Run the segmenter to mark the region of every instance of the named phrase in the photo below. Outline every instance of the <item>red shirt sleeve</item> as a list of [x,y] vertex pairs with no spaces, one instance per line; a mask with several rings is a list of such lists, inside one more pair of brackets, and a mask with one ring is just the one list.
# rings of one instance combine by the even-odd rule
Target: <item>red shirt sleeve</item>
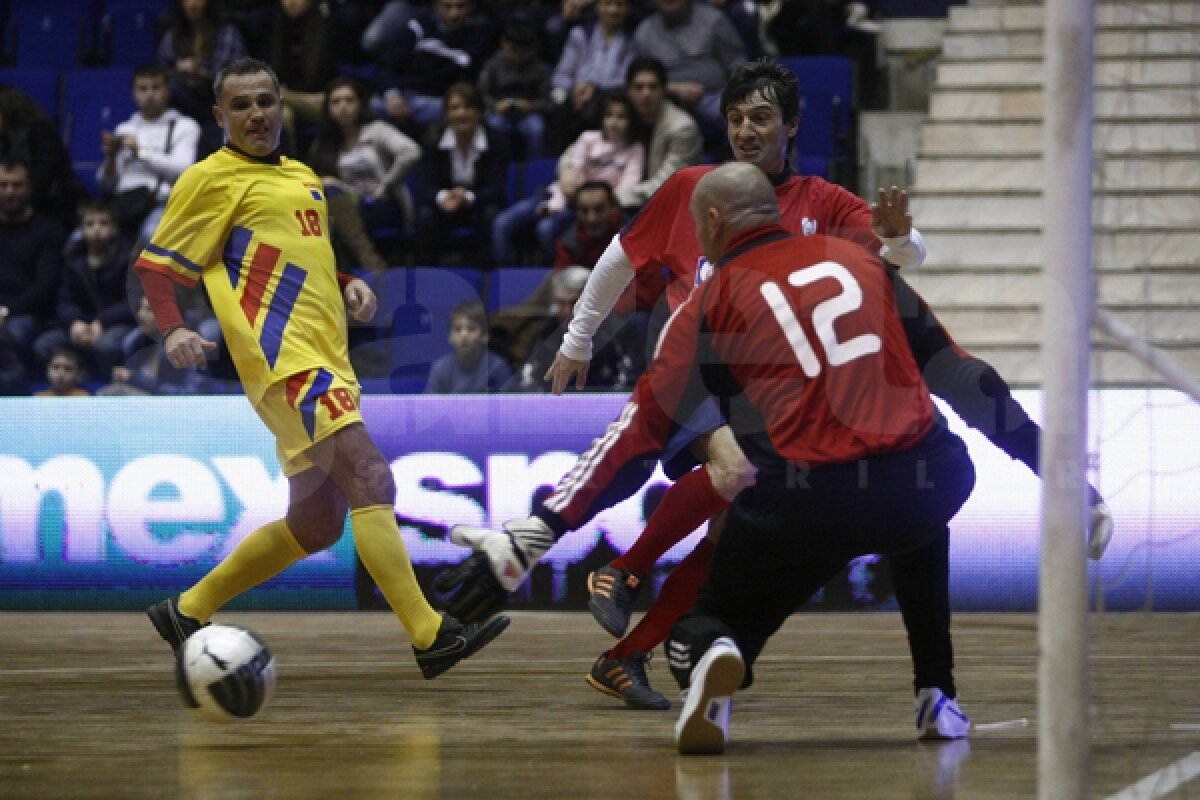
[[166,274],[158,270],[144,267],[139,263],[135,268],[143,287],[147,300],[154,315],[160,333],[165,334],[175,328],[181,327],[185,324],[177,302],[175,291],[176,283]]

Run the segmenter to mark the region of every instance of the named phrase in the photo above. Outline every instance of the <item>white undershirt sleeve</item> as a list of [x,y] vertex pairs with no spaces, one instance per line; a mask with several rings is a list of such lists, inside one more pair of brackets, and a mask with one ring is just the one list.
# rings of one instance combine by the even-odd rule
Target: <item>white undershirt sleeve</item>
[[925,260],[927,253],[923,238],[918,230],[914,226],[907,235],[896,237],[879,237],[883,245],[880,255],[883,259],[901,269],[919,267]]
[[616,234],[597,262],[574,308],[572,318],[559,351],[572,360],[589,361],[593,355],[592,339],[610,313],[613,307],[635,275],[633,267],[620,242],[620,235]]

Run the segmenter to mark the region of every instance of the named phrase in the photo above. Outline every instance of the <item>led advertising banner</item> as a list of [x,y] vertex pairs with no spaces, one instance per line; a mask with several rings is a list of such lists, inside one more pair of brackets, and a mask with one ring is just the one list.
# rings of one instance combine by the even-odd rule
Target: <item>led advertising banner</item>
[[[0,421],[0,608],[139,608],[186,587],[208,571],[251,530],[285,513],[288,483],[278,470],[273,439],[242,396],[177,398],[2,399]],[[443,536],[454,523],[493,524],[524,515],[621,411],[624,395],[520,396],[366,396],[362,400],[367,425],[392,466],[398,491],[396,510],[410,555],[425,586],[437,571],[467,555]],[[1104,492],[1116,519],[1116,536],[1103,562],[1089,566],[1095,602],[1109,609],[1200,610],[1200,539],[1197,535],[1200,407],[1173,392],[1108,390],[1092,395],[1091,480]],[[950,416],[952,427],[967,440],[978,472],[977,489],[951,526],[951,601],[958,610],[1033,609],[1037,594],[1040,480]],[[559,541],[514,599],[515,608],[584,608],[586,573],[631,546],[667,483],[660,471],[635,495]],[[344,609],[378,604],[368,578],[356,565],[352,539],[348,534],[330,551],[312,556],[233,604],[234,608]],[[824,607],[890,607],[886,565],[868,556],[857,561],[813,602]],[[698,532],[664,556],[656,581],[692,548]],[[1017,398],[1036,418],[1041,395],[1024,391]]]

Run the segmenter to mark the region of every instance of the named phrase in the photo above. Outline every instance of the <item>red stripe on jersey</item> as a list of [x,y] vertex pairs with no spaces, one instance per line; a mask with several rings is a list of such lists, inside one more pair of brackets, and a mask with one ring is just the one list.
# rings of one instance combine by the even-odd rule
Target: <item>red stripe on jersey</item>
[[295,408],[297,399],[299,394],[307,383],[311,371],[306,371],[292,375],[288,378],[286,384],[286,400],[289,406]]
[[268,282],[281,256],[280,249],[260,243],[257,247],[251,261],[241,300],[241,306],[251,326],[254,326],[257,315],[261,309]]

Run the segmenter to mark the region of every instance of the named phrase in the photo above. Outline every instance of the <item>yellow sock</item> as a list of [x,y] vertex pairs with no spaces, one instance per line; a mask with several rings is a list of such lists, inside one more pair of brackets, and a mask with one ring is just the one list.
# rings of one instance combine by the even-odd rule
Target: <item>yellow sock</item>
[[391,507],[381,505],[355,509],[350,512],[351,526],[359,556],[406,630],[413,644],[420,649],[428,648],[435,640],[442,621],[441,617],[429,604],[418,584]]
[[212,615],[233,598],[274,576],[293,563],[309,555],[296,540],[284,520],[280,519],[264,525],[247,536],[230,555],[191,588],[179,596],[179,608],[184,614],[206,623]]

